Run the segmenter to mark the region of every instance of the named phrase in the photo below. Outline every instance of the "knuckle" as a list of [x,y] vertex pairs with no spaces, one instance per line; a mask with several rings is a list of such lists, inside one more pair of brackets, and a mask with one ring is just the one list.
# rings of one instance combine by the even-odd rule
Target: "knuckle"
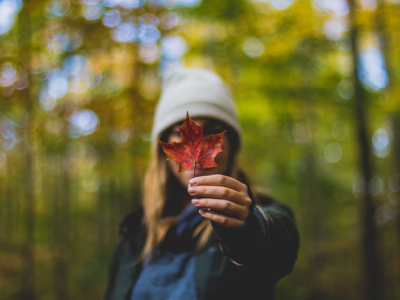
[[225,201],[223,205],[226,210],[228,211],[232,209],[232,203],[228,201]]
[[220,185],[224,185],[225,181],[226,183],[226,178],[222,175],[218,175],[217,180],[217,181]]
[[248,197],[246,197],[245,200],[247,207],[250,207],[251,203],[252,205],[252,200]]
[[222,196],[223,198],[227,198],[229,195],[229,190],[225,188],[224,188],[222,192]]
[[225,218],[221,218],[220,223],[221,225],[226,226],[228,225],[228,220]]

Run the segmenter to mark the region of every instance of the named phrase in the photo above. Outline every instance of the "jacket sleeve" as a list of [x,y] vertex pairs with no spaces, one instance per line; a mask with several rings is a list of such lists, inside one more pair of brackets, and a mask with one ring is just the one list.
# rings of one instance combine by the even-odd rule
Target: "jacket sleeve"
[[250,213],[243,228],[226,228],[211,221],[212,225],[218,237],[220,246],[222,253],[234,263],[238,265],[250,264],[262,267],[269,275],[277,280],[290,273],[293,269],[296,260],[299,247],[299,236],[291,210],[286,205],[274,200],[269,205],[263,206],[255,205],[253,196],[250,187],[248,187],[249,195],[253,202],[250,208]]

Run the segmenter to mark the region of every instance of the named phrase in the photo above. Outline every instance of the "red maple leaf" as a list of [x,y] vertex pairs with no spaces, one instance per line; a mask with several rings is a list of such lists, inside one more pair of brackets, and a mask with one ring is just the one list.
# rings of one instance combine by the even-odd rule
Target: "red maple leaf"
[[[179,168],[178,172],[187,171],[194,165],[199,164],[204,169],[219,166],[215,163],[214,159],[218,153],[222,152],[221,146],[223,141],[223,137],[226,130],[220,133],[208,136],[209,137],[203,137],[203,132],[202,127],[197,125],[189,116],[188,111],[186,118],[183,124],[179,127],[181,138],[180,142],[173,142],[167,143],[160,141],[159,142],[162,147],[164,152],[168,155],[168,160],[174,160],[179,164]],[[194,174],[195,176],[195,169]]]

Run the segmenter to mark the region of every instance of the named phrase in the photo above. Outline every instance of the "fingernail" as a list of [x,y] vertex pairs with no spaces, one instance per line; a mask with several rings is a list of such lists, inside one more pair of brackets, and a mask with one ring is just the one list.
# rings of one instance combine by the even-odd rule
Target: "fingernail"
[[191,178],[193,179],[189,180],[189,184],[193,186],[197,184],[197,178]]
[[189,187],[188,191],[190,195],[191,193],[191,195],[195,194],[196,190],[196,188],[194,187]]
[[200,209],[199,212],[202,216],[203,215],[206,213],[206,210],[204,209]]
[[192,199],[192,201],[191,201],[193,205],[197,205],[201,202],[200,201],[199,199]]

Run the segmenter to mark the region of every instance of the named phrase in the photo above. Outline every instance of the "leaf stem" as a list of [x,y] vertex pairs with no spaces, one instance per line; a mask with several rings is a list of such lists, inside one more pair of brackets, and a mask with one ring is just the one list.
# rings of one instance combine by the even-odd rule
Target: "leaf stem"
[[195,177],[195,175],[197,163],[195,163],[194,173],[193,177]]

